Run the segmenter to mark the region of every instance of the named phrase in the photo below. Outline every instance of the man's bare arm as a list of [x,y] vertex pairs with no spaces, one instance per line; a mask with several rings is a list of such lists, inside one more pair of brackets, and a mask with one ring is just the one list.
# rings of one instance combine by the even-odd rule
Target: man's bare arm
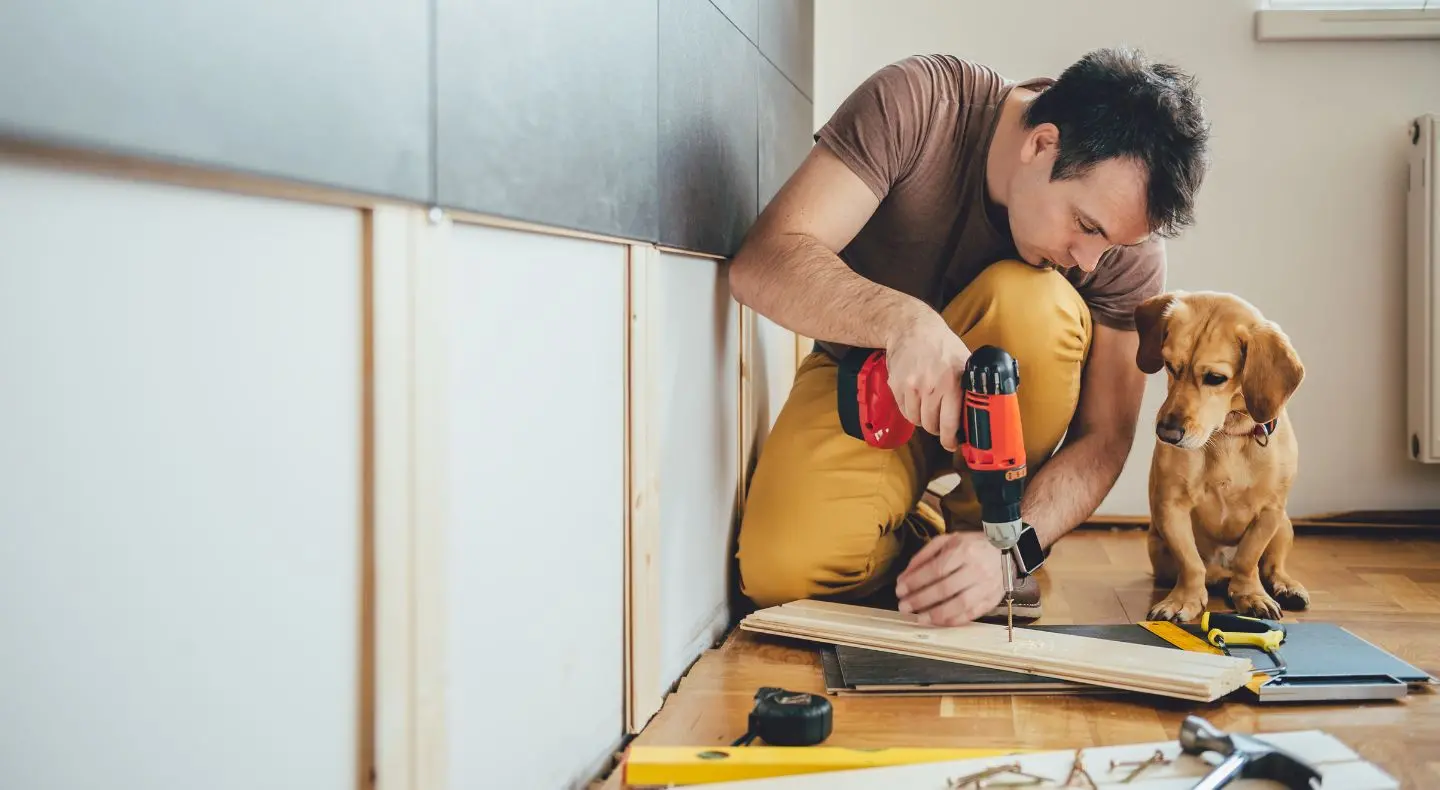
[[762,212],[730,266],[729,281],[733,298],[778,324],[801,335],[858,347],[881,348],[915,323],[931,319],[937,314],[924,302],[858,275],[836,255],[861,229],[880,203],[872,191],[822,143],[817,146]]
[[1120,475],[1133,444],[1138,415],[1144,392],[1145,376],[1134,364],[1139,335],[1096,324],[1090,358],[1082,375],[1081,393],[1076,413],[1061,449],[1033,476],[1022,501],[1022,517],[1034,527],[1043,546],[1049,546],[1093,514]]

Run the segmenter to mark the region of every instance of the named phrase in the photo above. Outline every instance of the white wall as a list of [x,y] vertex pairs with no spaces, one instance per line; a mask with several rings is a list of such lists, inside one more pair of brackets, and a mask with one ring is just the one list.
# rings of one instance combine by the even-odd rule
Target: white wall
[[[824,122],[854,86],[884,64],[918,53],[943,52],[986,62],[1013,79],[1056,74],[1091,47],[1133,44],[1197,73],[1213,121],[1215,165],[1199,201],[1197,226],[1170,246],[1170,288],[1229,290],[1250,299],[1289,333],[1307,366],[1308,377],[1291,408],[1303,450],[1301,473],[1291,500],[1292,517],[1343,510],[1440,507],[1440,468],[1424,468],[1405,460],[1403,308],[1406,121],[1419,113],[1440,110],[1440,45],[1433,41],[1262,43],[1253,40],[1253,13],[1259,1],[1108,0],[1086,3],[1061,0],[905,1],[883,4],[853,0],[827,0],[816,7],[816,126]],[[1135,448],[1122,478],[1100,509],[1101,514],[1146,514],[1145,483],[1154,436],[1149,428],[1164,384],[1154,376],[1148,389]]]
[[75,174],[2,162],[0,171],[0,583],[0,787],[69,790],[83,788],[355,788],[358,780],[362,513],[362,231],[359,211]]

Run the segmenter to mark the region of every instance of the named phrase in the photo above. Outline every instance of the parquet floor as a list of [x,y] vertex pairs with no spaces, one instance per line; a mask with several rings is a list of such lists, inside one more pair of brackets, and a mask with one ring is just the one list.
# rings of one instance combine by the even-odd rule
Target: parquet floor
[[[1440,788],[1440,694],[1423,692],[1400,701],[1329,705],[1252,706],[1239,701],[1204,705],[1127,697],[952,697],[876,698],[834,697],[834,732],[826,745],[858,747],[904,746],[991,747],[1062,749],[1175,738],[1182,718],[1193,711],[1226,730],[1250,732],[1319,728],[1328,731],[1401,780],[1403,787]],[[1287,614],[1286,620],[1335,622],[1440,678],[1440,535],[1308,533],[1299,535],[1291,570],[1312,593],[1310,610]],[[810,646],[735,631],[694,665],[634,743],[657,745],[726,745],[744,732],[755,689],[763,685],[824,693],[819,656]],[[1081,530],[1058,543],[1042,575],[1044,623],[1125,623],[1144,619],[1149,606],[1165,594],[1152,586],[1142,531]],[[1225,609],[1223,596],[1210,608]],[[613,775],[606,787],[621,787]]]

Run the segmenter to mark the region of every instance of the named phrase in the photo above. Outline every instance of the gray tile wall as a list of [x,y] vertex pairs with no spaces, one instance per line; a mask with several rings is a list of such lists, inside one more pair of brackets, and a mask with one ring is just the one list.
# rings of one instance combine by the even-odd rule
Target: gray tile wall
[[290,0],[280,3],[239,0],[45,0],[41,2],[6,2],[0,14],[0,135],[287,178],[412,200],[429,198],[430,180],[429,14],[425,4],[411,0]]
[[179,0],[51,1],[9,4],[0,24],[0,138],[37,141],[282,178],[725,255],[733,254],[754,218],[810,147],[813,82],[813,0],[300,0],[271,4],[224,0],[196,3]]

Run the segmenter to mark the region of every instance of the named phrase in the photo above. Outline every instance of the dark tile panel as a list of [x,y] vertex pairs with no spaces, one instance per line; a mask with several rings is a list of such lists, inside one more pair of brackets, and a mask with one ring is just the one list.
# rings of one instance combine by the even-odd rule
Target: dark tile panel
[[785,182],[802,163],[812,147],[812,102],[806,97],[772,64],[756,54],[759,64],[759,207],[762,211]]
[[759,45],[762,52],[809,98],[813,99],[814,17],[814,0],[763,0],[759,4]]
[[757,60],[754,47],[709,0],[661,0],[659,37],[660,55],[659,99],[661,224],[660,239],[663,244],[721,255],[733,255],[755,217],[758,191]]
[[46,0],[8,3],[0,14],[0,134],[275,176],[416,200],[430,197],[429,5],[421,0],[292,0],[278,4],[239,0],[113,0]]
[[711,0],[750,41],[758,43],[758,20],[759,10],[758,5],[762,0]]
[[478,3],[468,0],[437,0],[438,200],[443,205],[577,229],[654,241],[659,231],[657,143],[657,6],[670,0],[552,0],[543,3],[518,0]]

